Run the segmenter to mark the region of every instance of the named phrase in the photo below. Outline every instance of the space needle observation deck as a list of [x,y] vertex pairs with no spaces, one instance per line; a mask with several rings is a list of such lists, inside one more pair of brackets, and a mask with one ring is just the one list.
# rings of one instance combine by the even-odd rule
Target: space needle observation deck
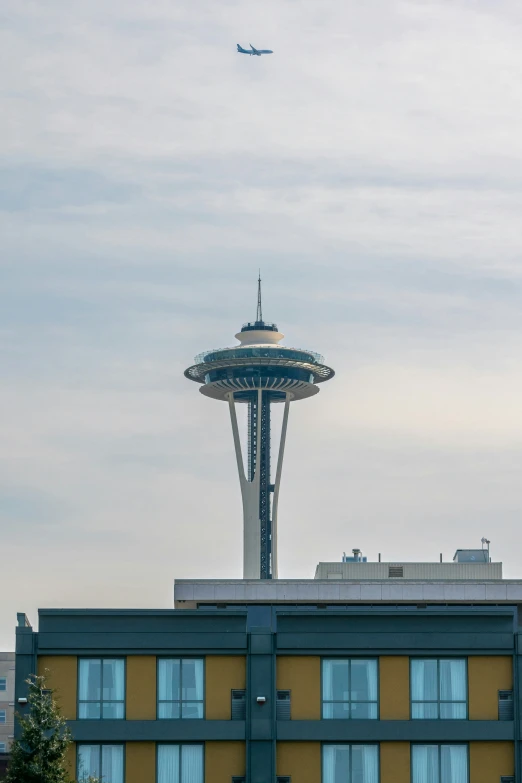
[[[279,344],[285,336],[278,331],[276,324],[263,321],[261,299],[261,279],[258,280],[257,320],[245,324],[236,336],[239,346],[207,351],[195,356],[195,363],[184,372],[187,378],[200,384],[200,392],[207,397],[228,402],[231,419],[243,504],[244,546],[243,574],[245,579],[277,579],[277,509],[290,402],[305,399],[319,392],[318,384],[334,377],[334,371],[323,363],[323,357],[311,351],[285,347]],[[283,419],[274,482],[271,477],[271,404],[284,403]],[[248,457],[245,470],[235,403],[248,404]]]

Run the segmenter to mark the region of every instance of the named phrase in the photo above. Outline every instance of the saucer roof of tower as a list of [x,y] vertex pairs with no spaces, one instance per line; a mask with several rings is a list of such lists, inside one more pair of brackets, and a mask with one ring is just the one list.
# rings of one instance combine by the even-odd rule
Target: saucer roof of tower
[[304,399],[316,394],[319,390],[316,385],[334,377],[333,369],[324,364],[323,356],[313,351],[286,347],[280,344],[284,337],[275,324],[263,320],[261,296],[261,280],[259,276],[256,320],[245,324],[235,336],[240,343],[236,346],[206,351],[195,357],[195,363],[184,372],[188,379],[200,384],[200,393],[215,399],[226,400],[232,391],[235,402],[250,402],[253,390],[264,390],[270,392],[270,402],[283,402],[289,393],[292,400]]
[[[229,391],[239,392],[260,388],[275,391],[291,390],[295,400],[302,399],[316,394],[319,390],[316,385],[334,377],[334,370],[323,363],[323,357],[313,351],[286,347],[279,344],[284,335],[277,331],[276,325],[255,322],[245,324],[236,337],[241,343],[237,346],[206,351],[195,357],[195,363],[184,372],[186,377],[202,385],[200,390],[204,395],[217,399],[225,400]],[[278,401],[276,395],[273,402]]]

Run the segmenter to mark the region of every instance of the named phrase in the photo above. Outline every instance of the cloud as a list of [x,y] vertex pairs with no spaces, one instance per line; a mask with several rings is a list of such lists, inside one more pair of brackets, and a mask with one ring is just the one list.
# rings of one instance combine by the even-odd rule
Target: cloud
[[[292,408],[280,506],[281,574],[312,577],[317,559],[335,559],[353,546],[398,557],[430,559],[488,535],[510,574],[516,575],[522,420],[519,410],[522,294],[519,217],[522,206],[520,3],[372,0],[367,3],[299,0],[169,2],[165,0],[74,3],[5,1],[2,7],[0,42],[7,64],[0,75],[0,231],[2,235],[0,325],[2,438],[0,443],[2,548],[6,555],[5,579],[16,580],[17,592],[0,609],[0,646],[12,647],[15,611],[26,611],[35,622],[37,605],[172,606],[172,577],[241,576],[241,507],[226,406],[203,398],[182,374],[199,350],[233,343],[233,334],[254,312],[257,269],[263,268],[265,313],[287,334],[286,343],[322,351],[337,373],[317,397]],[[250,43],[275,49],[271,58],[237,56],[235,43]],[[19,580],[20,561],[31,578]]]

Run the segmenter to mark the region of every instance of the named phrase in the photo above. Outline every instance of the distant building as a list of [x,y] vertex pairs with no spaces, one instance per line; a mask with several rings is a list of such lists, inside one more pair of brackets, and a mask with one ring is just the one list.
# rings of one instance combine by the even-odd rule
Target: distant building
[[14,732],[14,710],[15,688],[15,652],[0,652],[0,779],[3,775],[7,764],[8,755]]
[[[360,550],[353,550],[354,556],[348,558],[344,552],[340,562],[320,562],[316,569],[315,579],[357,580],[389,580],[400,586],[404,580],[429,580],[430,582],[462,580],[472,581],[477,580],[483,581],[502,580],[502,562],[492,563],[487,549],[462,549],[456,551],[452,562],[441,562],[413,562],[403,561],[381,562],[380,555],[378,562],[368,562],[366,557],[362,557]],[[433,595],[433,584],[429,589]],[[443,591],[440,597],[444,598]]]

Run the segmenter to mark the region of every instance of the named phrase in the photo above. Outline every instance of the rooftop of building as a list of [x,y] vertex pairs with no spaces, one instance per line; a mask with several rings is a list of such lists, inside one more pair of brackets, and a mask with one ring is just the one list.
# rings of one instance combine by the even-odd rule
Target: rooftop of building
[[391,603],[414,604],[497,603],[510,603],[522,601],[522,580],[506,580],[502,578],[502,562],[491,562],[488,540],[484,539],[482,549],[457,549],[452,560],[435,562],[381,561],[381,554],[376,562],[369,562],[359,549],[353,549],[351,557],[344,554],[339,562],[322,562],[318,564],[314,579],[242,580],[176,580],[174,586],[174,603],[176,608],[194,608],[198,606],[234,605],[256,603],[285,603],[325,605]]
[[415,580],[402,578],[396,580],[371,579],[358,581],[354,580],[320,580],[316,579],[300,580],[241,580],[174,580],[174,608],[214,607],[257,603],[285,603],[330,606],[337,604],[474,604],[510,604],[522,602],[522,580],[484,579],[469,579],[451,580],[423,579]]

